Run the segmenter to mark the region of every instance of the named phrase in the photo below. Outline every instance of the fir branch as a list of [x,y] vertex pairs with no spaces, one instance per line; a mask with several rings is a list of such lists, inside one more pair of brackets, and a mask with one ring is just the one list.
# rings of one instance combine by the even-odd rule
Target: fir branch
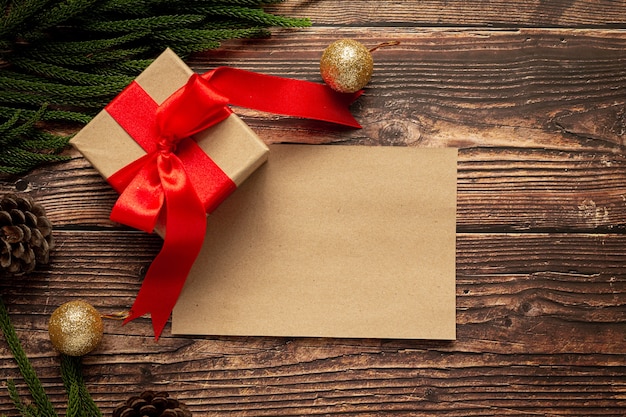
[[67,146],[72,136],[65,135],[56,135],[46,132],[39,131],[32,134],[30,139],[22,140],[22,147],[26,149],[30,149],[34,151],[47,151],[51,149],[59,149]]
[[100,15],[108,13],[122,13],[126,15],[143,16],[149,15],[153,12],[155,7],[162,5],[172,4],[172,0],[111,0],[103,2],[96,10],[96,13]]
[[[16,111],[14,110],[12,115],[9,117],[7,121],[0,125],[0,135],[3,135],[8,132],[17,124],[20,119],[22,112],[23,111],[18,110]],[[0,145],[3,144],[3,137],[0,136]]]
[[73,357],[62,354],[61,361],[61,370],[63,382],[69,398],[68,405],[68,412],[67,416],[73,415],[79,417],[102,417],[101,413],[88,391],[82,375],[82,370],[81,357]]
[[15,71],[9,69],[5,69],[0,71],[0,75],[2,75],[8,77],[13,77],[14,79],[32,81],[41,81],[41,77],[31,74]]
[[152,59],[135,59],[131,60],[127,60],[120,62],[114,64],[110,66],[98,68],[94,68],[94,72],[99,74],[108,75],[136,74],[146,69],[153,61]]
[[[89,122],[93,117],[84,113],[69,111],[48,110],[42,115],[41,120],[48,121],[58,121],[85,124]],[[17,112],[21,120],[25,120],[31,118],[38,111],[27,109],[17,109],[10,107],[0,106],[0,119],[5,119],[14,117]]]
[[50,79],[81,85],[112,85],[115,91],[119,91],[132,81],[134,77],[114,75],[110,76],[95,74],[87,72],[73,70],[60,66],[37,61],[26,58],[18,58],[13,60],[14,67],[27,71],[31,73],[40,75]]
[[[0,36],[3,37],[7,35],[13,35],[21,29],[19,28],[24,26],[26,22],[43,9],[50,2],[47,0],[26,0],[28,1],[16,2],[11,2],[11,5],[6,9],[4,14],[0,19]],[[15,38],[15,35],[10,37]]]
[[220,29],[216,30],[210,29],[179,29],[159,32],[153,36],[154,40],[158,42],[164,47],[169,47],[173,49],[182,56],[186,56],[192,53],[216,48],[220,46],[220,41],[225,39],[248,38],[254,37],[259,38],[263,36],[269,36],[269,33],[265,28],[258,28],[235,29]]
[[68,399],[67,412],[66,417],[82,417],[85,415],[82,413],[81,406],[80,395],[77,386],[71,386],[67,388],[68,395]]
[[[21,125],[17,123],[23,119],[23,111],[16,111],[0,128],[0,164],[0,173],[15,174],[25,172],[42,163],[67,160],[67,156],[50,153],[50,150],[61,149],[65,147],[69,139],[58,135],[47,134],[43,132],[33,132],[35,123],[42,118],[46,111],[45,107],[41,107],[38,111],[29,113],[29,117]],[[22,137],[31,137],[27,140],[22,140]]]
[[[0,101],[4,104],[14,104],[19,106],[23,105],[31,107],[40,107],[40,106],[48,103],[49,97],[33,94],[25,94],[24,92],[10,91],[4,91],[0,90]],[[85,99],[81,100],[56,97],[55,105],[59,106],[73,106],[85,109],[99,109],[104,107],[110,101],[106,99],[94,100],[89,100]]]
[[41,81],[36,82],[17,80],[7,77],[0,76],[0,88],[7,90],[18,90],[24,93],[31,93],[39,95],[45,95],[51,101],[70,101],[76,99],[85,99],[99,97],[109,97],[124,88],[127,83],[111,83],[99,85],[90,85],[84,86],[80,85],[65,85],[65,84]]
[[0,299],[0,328],[3,333],[8,346],[28,387],[32,397],[37,407],[38,416],[43,417],[58,417],[53,408],[52,404],[47,396],[43,387],[24,351],[20,343],[10,319],[8,312],[1,298]]
[[275,0],[271,1],[257,0],[214,0],[208,2],[211,3],[225,5],[232,5],[249,6],[253,6],[258,7],[267,4],[281,2],[285,0]]
[[149,34],[149,31],[136,31],[117,37],[98,39],[92,39],[84,41],[58,41],[45,43],[36,49],[43,52],[64,55],[79,55],[90,54],[96,51],[101,51],[106,50],[120,46],[142,38]]
[[227,17],[221,17],[218,19],[214,18],[208,18],[203,24],[204,28],[216,30],[221,29],[229,29],[233,30],[240,29],[246,29],[263,26],[249,22]]
[[7,389],[9,393],[9,396],[14,406],[19,413],[24,417],[37,417],[36,411],[31,407],[26,406],[22,401],[19,395],[15,382],[11,378],[7,382]]
[[83,55],[63,55],[54,53],[50,53],[42,51],[29,51],[29,53],[23,55],[34,59],[53,64],[71,67],[75,66],[90,65],[98,65],[111,63],[129,59],[147,52],[151,50],[151,46],[146,45],[138,47],[125,49],[114,49],[98,51]]
[[199,42],[195,43],[167,41],[159,42],[154,43],[159,46],[163,49],[167,47],[171,48],[175,50],[177,54],[184,57],[188,56],[193,53],[198,52],[214,49],[219,47],[220,43],[217,41],[208,41]]
[[65,0],[65,1],[58,3],[53,7],[40,14],[38,14],[31,24],[36,28],[36,35],[27,36],[26,39],[30,41],[31,37],[39,37],[38,35],[43,33],[45,30],[55,26],[84,12],[93,6],[98,0]]
[[256,9],[243,7],[233,6],[228,7],[220,5],[214,6],[207,6],[191,7],[194,11],[208,15],[219,16],[225,16],[257,23],[265,26],[288,27],[304,27],[312,25],[309,19],[304,19],[288,18],[268,13],[261,9]]
[[31,118],[25,120],[25,122],[18,126],[14,126],[20,118],[21,112],[17,111],[15,116],[11,120],[11,121],[15,120],[15,122],[7,126],[3,125],[2,137],[0,139],[0,144],[5,145],[17,139],[23,135],[27,134],[32,128],[37,121],[41,118],[41,116],[45,111],[46,106],[42,106],[38,111],[33,114]]
[[33,152],[18,148],[14,148],[8,150],[0,149],[0,172],[10,174],[21,174],[43,163],[56,162],[68,160],[67,156],[52,154],[45,154]]
[[[259,37],[269,35],[268,26],[301,27],[310,26],[308,19],[295,19],[272,15],[262,10],[264,5],[280,2],[282,0],[0,0],[4,13],[0,17],[0,125],[4,126],[5,146],[0,147],[0,173],[19,172],[38,164],[34,155],[40,153],[42,162],[63,159],[58,153],[67,142],[67,137],[40,135],[53,121],[86,123],[153,60],[166,47],[171,47],[184,58],[194,52],[217,48],[221,40],[244,37]],[[50,103],[49,109],[42,113],[37,110],[44,103]],[[19,127],[36,116],[39,123]],[[27,159],[19,163],[20,156]]]
[[100,21],[84,25],[85,30],[100,32],[125,33],[130,32],[150,30],[151,31],[176,27],[184,27],[192,24],[196,24],[204,20],[204,16],[197,14],[186,14],[182,15],[173,15],[155,16],[133,19],[110,21]]
[[239,29],[234,30],[228,29],[219,29],[215,30],[211,29],[186,29],[184,28],[158,32],[152,37],[156,40],[176,42],[200,43],[208,41],[219,41],[228,39],[256,37],[268,33],[261,28]]

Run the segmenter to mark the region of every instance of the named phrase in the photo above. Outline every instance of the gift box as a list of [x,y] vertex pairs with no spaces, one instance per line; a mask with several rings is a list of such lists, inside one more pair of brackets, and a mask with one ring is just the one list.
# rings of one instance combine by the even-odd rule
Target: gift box
[[[233,112],[222,122],[194,135],[194,139],[199,146],[224,172],[236,186],[240,185],[251,173],[267,160],[268,149],[264,142]],[[71,144],[78,149],[101,174],[107,179],[124,167],[143,156],[147,153],[114,118],[105,108],[71,140]],[[193,72],[172,50],[168,49],[163,53],[143,72],[134,81],[159,105],[186,83]],[[210,195],[204,201],[209,211],[218,205],[216,201],[207,201]]]
[[[121,193],[128,191],[135,194],[134,199],[114,217],[115,207],[111,218],[149,232],[154,231],[165,238],[164,248],[150,267],[128,319],[132,319],[151,312],[155,333],[158,339],[202,243],[205,225],[197,219],[188,224],[190,198],[180,200],[177,217],[168,229],[165,211],[175,211],[160,198],[145,204],[146,197],[152,198],[159,185],[151,184],[150,176],[158,178],[154,171],[144,183],[135,179],[113,180],[125,169],[146,158],[151,151],[158,153],[160,139],[150,137],[156,123],[155,115],[159,106],[187,85],[194,73],[172,50],[166,50],[127,88],[74,137],[71,142],[108,181]],[[219,122],[177,143],[174,150],[203,208],[204,216],[212,211],[268,158],[268,149],[262,140],[236,115],[228,110],[220,100],[217,107]],[[146,223],[140,214],[137,220],[128,210],[148,211],[157,210],[157,214]],[[192,113],[197,109],[195,101],[187,112]],[[167,122],[176,123],[179,116],[175,116]],[[143,176],[135,170],[136,177]],[[163,255],[168,247],[169,255]],[[161,206],[154,208],[159,201]],[[167,241],[171,234],[171,243]]]
[[169,317],[204,241],[206,228],[206,217],[255,170],[267,160],[268,148],[229,108],[228,104],[284,115],[314,119],[356,128],[360,127],[347,108],[361,93],[339,94],[323,84],[272,76],[222,66],[201,75],[195,73],[169,48],[70,141],[120,194],[111,214],[111,219],[147,232],[155,231],[164,237],[163,248],[150,266],[126,322],[147,313],[151,314],[155,334],[157,339]]

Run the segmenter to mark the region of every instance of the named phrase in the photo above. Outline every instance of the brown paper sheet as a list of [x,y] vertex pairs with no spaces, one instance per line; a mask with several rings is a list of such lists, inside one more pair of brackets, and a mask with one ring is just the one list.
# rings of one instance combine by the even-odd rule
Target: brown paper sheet
[[193,268],[173,313],[172,332],[176,334],[436,339],[445,340],[455,339],[455,294],[456,150],[384,147],[288,145],[272,145],[269,161],[256,172],[210,216],[205,245]]

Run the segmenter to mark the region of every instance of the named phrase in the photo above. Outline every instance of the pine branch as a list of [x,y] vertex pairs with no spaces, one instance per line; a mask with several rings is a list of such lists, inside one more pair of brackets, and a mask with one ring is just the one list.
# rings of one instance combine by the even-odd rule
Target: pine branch
[[98,22],[87,24],[83,27],[85,30],[99,32],[125,33],[139,31],[152,31],[162,29],[187,26],[191,24],[196,24],[204,20],[204,16],[197,14],[185,14],[183,15],[174,15],[154,16],[134,19]]
[[95,73],[106,75],[137,74],[146,69],[154,60],[148,59],[135,59],[116,63],[108,67],[96,68],[94,70]]
[[159,8],[162,6],[175,3],[177,0],[110,0],[104,2],[95,10],[97,15],[101,15],[104,13],[121,13],[126,15],[143,16],[147,16],[154,13],[155,8]]
[[[92,118],[91,116],[84,113],[69,111],[62,111],[48,110],[41,116],[41,120],[46,121],[58,121],[83,124],[88,123]],[[38,112],[34,110],[18,109],[4,106],[0,106],[0,119],[5,119],[14,117],[17,112],[21,118],[26,120],[31,118]]]
[[6,145],[27,133],[31,130],[36,121],[40,119],[45,110],[45,106],[42,106],[37,112],[33,114],[31,118],[25,120],[25,122],[20,125],[17,124],[20,119],[21,112],[19,111],[6,123],[0,126],[0,134],[2,134],[2,138],[0,138],[0,145]]
[[19,413],[24,417],[37,417],[38,415],[35,409],[31,405],[30,407],[24,404],[21,399],[14,381],[11,379],[7,381],[7,389],[9,393],[9,396],[14,406]]
[[64,55],[39,51],[33,51],[23,55],[34,59],[52,64],[71,67],[85,65],[96,65],[107,64],[129,59],[133,57],[147,52],[151,50],[150,46],[146,45],[133,48],[123,49],[114,49],[98,51],[84,55],[79,54],[75,55]]
[[30,93],[48,97],[50,101],[65,101],[86,99],[100,97],[109,97],[119,91],[127,85],[127,82],[119,83],[110,83],[101,85],[97,84],[91,85],[69,85],[58,83],[46,82],[39,81],[37,82],[18,80],[8,77],[4,77],[0,75],[0,88],[6,90],[17,90],[26,93]]
[[144,37],[149,34],[149,31],[136,31],[117,37],[98,39],[92,39],[84,41],[55,41],[42,44],[37,50],[48,53],[66,55],[74,55],[89,54],[98,51],[102,51],[128,44]]
[[194,10],[205,15],[220,16],[225,16],[248,21],[256,23],[260,25],[282,27],[299,27],[308,26],[311,22],[307,19],[302,19],[286,18],[281,16],[273,15],[262,10],[235,6],[228,7],[220,5],[208,6],[190,7]]
[[6,8],[5,14],[0,19],[0,37],[13,34],[30,19],[44,8],[50,0],[27,0],[29,1],[16,2],[12,2],[10,6]]
[[[28,387],[32,397],[37,407],[37,417],[58,417],[53,408],[52,404],[47,396],[43,387],[24,351],[20,343],[10,319],[8,312],[1,298],[0,301],[0,328],[3,333],[8,346]],[[23,415],[28,417],[28,414]]]
[[44,12],[36,16],[30,24],[37,29],[37,33],[42,33],[47,29],[51,28],[58,24],[59,24],[84,12],[94,5],[99,0],[66,0],[59,3],[53,7],[48,9]]
[[82,371],[81,358],[62,355],[61,360],[61,371],[64,385],[69,397],[68,405],[67,416],[73,415],[79,417],[102,417],[102,413],[98,408],[88,391],[82,375]]
[[26,58],[18,58],[12,61],[16,68],[51,79],[57,80],[72,84],[85,85],[113,85],[115,90],[119,91],[132,81],[134,77],[113,75],[112,76],[100,75],[82,71],[77,71],[60,66],[37,61]]
[[[222,40],[238,38],[256,38],[270,35],[268,27],[309,27],[311,21],[272,15],[262,9],[265,4],[277,3],[281,0],[1,0],[4,11],[0,16],[0,125],[6,127],[0,141],[8,145],[0,147],[0,173],[19,173],[43,163],[67,158],[58,154],[67,144],[68,139],[53,135],[45,137],[40,133],[50,128],[49,122],[86,123],[166,48],[171,46],[183,59],[191,53],[217,48]],[[40,118],[28,128],[19,126],[31,120],[36,115]],[[43,105],[49,106],[45,113],[37,110]]]

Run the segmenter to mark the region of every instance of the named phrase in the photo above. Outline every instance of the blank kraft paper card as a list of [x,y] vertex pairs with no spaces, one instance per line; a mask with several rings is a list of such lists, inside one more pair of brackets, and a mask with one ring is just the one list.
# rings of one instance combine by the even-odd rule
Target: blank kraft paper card
[[365,338],[455,339],[455,258],[457,149],[435,149],[388,147],[297,145],[272,145],[268,162],[255,173],[209,217],[206,241],[173,312],[172,329],[173,334]]

